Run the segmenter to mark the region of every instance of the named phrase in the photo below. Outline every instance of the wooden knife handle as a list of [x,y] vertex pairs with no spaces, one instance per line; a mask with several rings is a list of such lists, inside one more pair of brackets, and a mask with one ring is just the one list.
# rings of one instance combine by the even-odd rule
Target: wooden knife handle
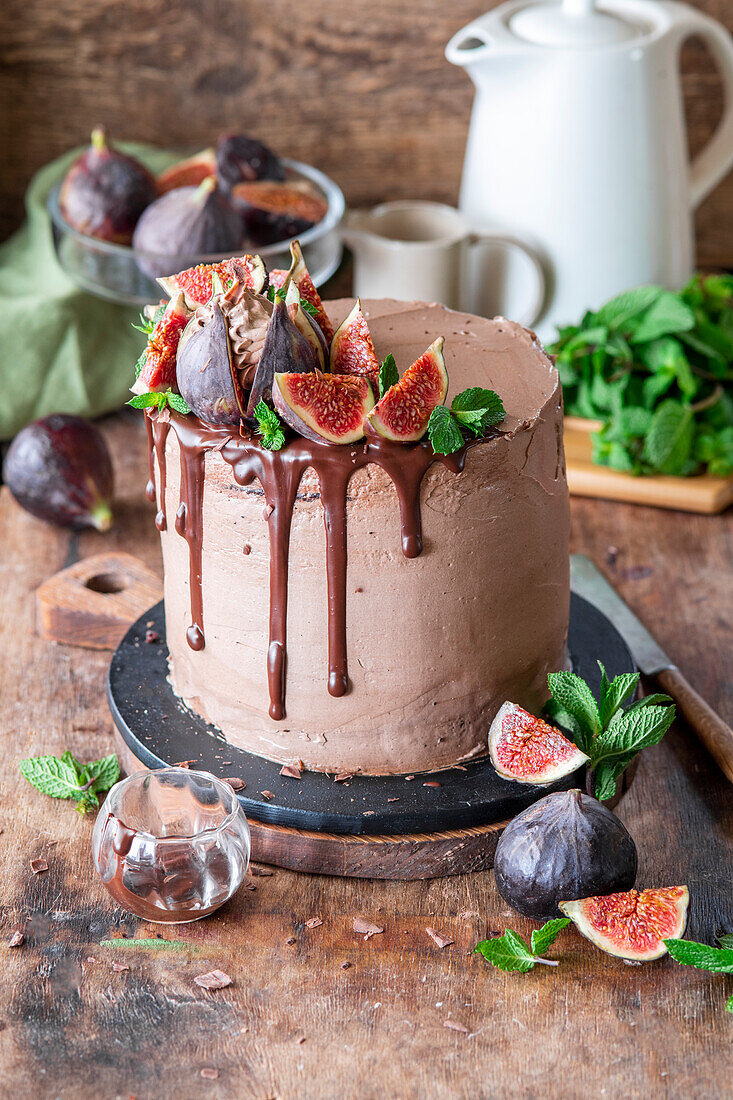
[[675,700],[683,716],[716,761],[729,780],[733,783],[733,730],[722,720],[693,688],[677,668],[660,671],[655,678],[660,687]]

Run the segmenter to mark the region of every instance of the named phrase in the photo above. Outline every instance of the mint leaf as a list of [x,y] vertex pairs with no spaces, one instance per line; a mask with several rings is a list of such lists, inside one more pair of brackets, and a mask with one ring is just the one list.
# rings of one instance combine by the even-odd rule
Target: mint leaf
[[461,448],[464,444],[464,439],[457,423],[446,406],[440,405],[433,410],[429,419],[427,430],[428,437],[436,454],[450,454]]
[[577,742],[582,751],[587,753],[593,741],[601,731],[602,727],[597,703],[588,685],[582,678],[571,672],[562,671],[548,675],[548,682],[553,699],[576,720],[583,742]]
[[690,408],[669,398],[661,403],[654,414],[644,445],[643,456],[649,464],[661,473],[672,474],[679,473],[690,455],[694,433],[693,416]]
[[655,300],[635,328],[630,342],[634,344],[648,342],[669,334],[684,332],[693,328],[695,324],[695,317],[690,307],[677,295],[669,291],[663,291]]
[[136,409],[143,409],[151,407],[160,407],[160,399],[162,395],[154,392],[146,392],[141,394],[137,394],[126,403]]
[[261,438],[262,446],[266,449],[274,451],[281,449],[285,442],[285,436],[281,422],[277,414],[261,399],[253,412],[258,425],[257,431]]
[[130,407],[141,409],[155,407],[161,410],[168,405],[175,411],[184,415],[190,414],[191,410],[181,395],[169,389],[164,392],[147,392],[133,396],[127,403]]
[[593,769],[594,783],[594,796],[600,801],[608,800],[616,795],[617,780],[637,755],[635,750],[625,754],[609,757],[603,760]]
[[135,378],[137,379],[145,365],[147,358],[147,347],[141,353],[136,362],[135,367]]
[[637,752],[644,748],[657,744],[663,737],[675,717],[675,706],[649,706],[644,708],[624,711],[614,719],[595,740],[591,755],[594,765],[604,757]]
[[21,773],[37,790],[56,798],[72,798],[77,797],[81,794],[79,779],[75,766],[66,759],[60,758],[50,755],[46,755],[37,757],[21,760],[19,766]]
[[716,937],[721,946],[727,949],[733,950],[733,934],[721,934]]
[[388,389],[399,381],[399,375],[393,354],[389,353],[385,358],[380,367],[379,374],[379,395],[380,399],[384,396]]
[[653,693],[632,703],[627,709],[632,710],[648,706],[673,702],[673,700],[669,695],[661,693]]
[[598,664],[602,672],[602,679],[599,712],[602,726],[606,727],[616,712],[621,706],[636,690],[640,677],[639,673],[624,674],[617,676],[609,683],[606,676],[605,669],[599,660]]
[[704,944],[682,939],[663,940],[671,957],[680,963],[713,972],[733,974],[733,950],[725,947],[717,948]]
[[633,318],[638,316],[650,307],[664,291],[660,286],[641,286],[622,293],[607,302],[594,317],[599,325],[611,326],[615,328],[621,328]]
[[166,399],[169,406],[179,413],[185,415],[190,414],[191,410],[181,395],[173,392],[169,389],[164,396]]
[[302,310],[312,318],[317,318],[318,314],[318,311],[315,306],[301,295],[300,298],[300,306]]
[[499,397],[494,391],[472,386],[456,396],[451,404],[451,412],[461,425],[467,427],[477,435],[503,420],[506,414],[503,403]]
[[96,793],[102,793],[107,791],[118,781],[120,772],[117,754],[110,754],[109,756],[82,766],[82,781],[84,785],[92,780],[92,790]]
[[534,955],[542,955],[554,942],[562,929],[570,923],[570,918],[558,918],[549,921],[540,928],[532,931],[531,936],[531,949]]

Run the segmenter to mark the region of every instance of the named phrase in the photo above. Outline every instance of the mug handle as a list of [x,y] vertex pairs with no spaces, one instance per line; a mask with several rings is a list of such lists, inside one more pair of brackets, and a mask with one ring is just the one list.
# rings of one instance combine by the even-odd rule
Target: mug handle
[[536,278],[534,293],[523,316],[518,318],[511,318],[523,326],[531,329],[536,324],[543,310],[545,298],[547,281],[543,265],[540,256],[528,243],[513,235],[497,231],[484,230],[480,231],[469,231],[466,240],[467,246],[472,249],[490,244],[497,244],[516,249],[525,255],[532,265]]

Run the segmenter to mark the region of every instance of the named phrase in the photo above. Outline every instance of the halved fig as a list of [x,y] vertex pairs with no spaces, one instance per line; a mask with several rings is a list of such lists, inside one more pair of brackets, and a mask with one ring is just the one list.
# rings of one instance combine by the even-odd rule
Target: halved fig
[[340,444],[354,443],[363,437],[365,418],[375,401],[370,384],[366,379],[350,375],[332,375],[317,371],[308,374],[286,373],[275,373],[272,391],[273,405],[284,421],[301,435],[313,441]]
[[504,778],[519,782],[542,785],[551,783],[569,774],[589,761],[588,757],[558,730],[512,702],[505,702],[500,708],[491,725],[489,735],[489,746],[491,762],[498,774]]
[[646,961],[658,958],[668,952],[663,940],[681,938],[686,926],[689,891],[685,885],[666,888],[649,889],[639,892],[633,889],[627,892],[559,902],[559,909],[571,919],[582,934],[606,953],[629,960]]
[[137,394],[147,392],[163,392],[176,384],[176,356],[181,336],[191,316],[190,310],[186,307],[183,294],[179,291],[167,304],[162,317],[157,323],[149,337],[141,370],[131,390]]
[[327,201],[306,182],[296,182],[257,181],[233,185],[230,195],[233,206],[240,212],[247,237],[256,245],[263,245],[286,240],[306,231],[323,218],[328,210]]
[[290,270],[286,271],[279,269],[273,270],[270,275],[270,284],[276,288],[282,287],[289,275],[301,295],[316,311],[316,320],[324,336],[326,343],[330,346],[334,333],[333,326],[325,310],[318,291],[305,264],[299,241],[293,241],[290,246],[292,261]]
[[432,411],[444,402],[448,391],[448,377],[443,356],[443,338],[439,337],[430,346],[407,370],[399,381],[389,388],[370,415],[369,424],[379,435],[392,441],[404,443],[417,441],[424,437]]
[[236,425],[244,413],[244,397],[238,375],[234,365],[227,321],[217,300],[212,303],[211,316],[202,327],[198,327],[198,320],[195,316],[190,322],[191,330],[180,342],[177,360],[176,375],[179,392],[195,415],[205,422],[215,425]]
[[216,174],[216,156],[213,148],[208,148],[174,164],[156,176],[157,193],[161,195],[171,190],[185,186],[196,186],[208,177]]
[[263,291],[267,281],[267,272],[262,259],[257,255],[246,254],[212,264],[202,264],[157,280],[161,286],[171,297],[179,290],[183,292],[186,304],[192,310],[210,300],[214,289],[213,277],[217,275],[225,291],[236,282],[244,280],[245,285],[256,293]]
[[285,299],[290,315],[296,326],[313,347],[318,359],[317,368],[324,372],[329,370],[328,346],[321,330],[315,319],[303,308],[301,296],[295,284],[290,280],[287,284]]
[[276,294],[274,307],[268,324],[263,347],[256,366],[246,409],[246,417],[253,419],[254,410],[261,399],[271,400],[274,377],[276,373],[309,373],[317,370],[318,360],[315,349],[297,327],[291,318],[284,298]]
[[332,338],[330,352],[331,372],[365,376],[371,381],[375,393],[379,392],[378,384],[380,364],[376,354],[366,319],[361,309],[361,300],[357,299],[351,311],[338,328]]

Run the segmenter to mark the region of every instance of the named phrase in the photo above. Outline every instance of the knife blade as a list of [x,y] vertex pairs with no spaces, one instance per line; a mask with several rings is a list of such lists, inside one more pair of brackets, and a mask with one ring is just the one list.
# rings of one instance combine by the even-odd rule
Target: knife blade
[[570,582],[572,590],[598,608],[616,628],[628,644],[638,668],[646,675],[655,679],[662,690],[672,696],[689,725],[706,747],[729,780],[733,783],[733,731],[693,688],[684,676],[590,559],[583,555],[570,555]]
[[674,664],[595,565],[587,556],[576,554],[570,558],[570,583],[572,589],[599,609],[611,622],[623,637],[632,653],[637,667],[646,675],[653,676],[664,670],[675,668]]

